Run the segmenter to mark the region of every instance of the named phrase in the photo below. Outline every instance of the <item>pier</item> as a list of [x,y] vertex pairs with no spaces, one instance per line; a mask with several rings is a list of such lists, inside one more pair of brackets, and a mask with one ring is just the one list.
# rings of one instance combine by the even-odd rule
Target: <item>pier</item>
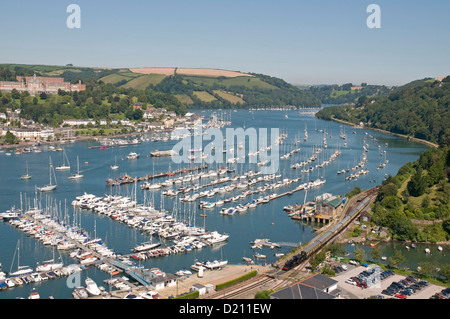
[[205,165],[198,166],[187,168],[178,169],[173,171],[165,172],[154,174],[150,174],[140,177],[132,177],[125,175],[119,178],[111,179],[107,179],[106,184],[108,186],[119,186],[123,184],[133,183],[141,181],[145,181],[152,180],[157,178],[174,176],[174,175],[197,171],[205,170],[209,167],[205,164]]

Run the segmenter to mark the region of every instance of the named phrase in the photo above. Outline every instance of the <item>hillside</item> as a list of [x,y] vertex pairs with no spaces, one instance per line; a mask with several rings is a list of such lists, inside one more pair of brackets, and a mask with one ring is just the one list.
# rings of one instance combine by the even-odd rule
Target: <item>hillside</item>
[[397,176],[387,178],[381,185],[379,194],[374,206],[372,219],[377,225],[390,228],[393,238],[401,240],[408,240],[422,242],[440,242],[450,240],[450,234],[450,147],[438,148],[432,148],[421,154],[420,158],[413,163],[408,162],[399,170]]
[[[30,75],[35,74],[45,76],[59,76],[70,82],[94,80],[120,88],[143,90],[150,89],[154,91],[173,95],[187,108],[237,108],[289,106],[300,107],[317,107],[321,105],[320,100],[314,97],[310,92],[296,88],[280,79],[260,74],[252,74],[233,71],[214,69],[174,68],[142,68],[120,69],[76,67],[69,65],[63,66],[0,64],[0,68],[11,71],[17,75]],[[15,78],[6,76],[7,81]]]
[[387,93],[391,92],[394,88],[381,85],[368,85],[367,83],[363,83],[360,85],[354,85],[351,83],[340,85],[330,85],[312,86],[308,87],[300,86],[307,90],[317,98],[324,104],[352,104],[357,103],[359,98],[362,97],[374,98]]
[[358,124],[361,122],[367,127],[380,129],[425,140],[442,145],[450,145],[450,77],[446,77],[441,80],[437,79],[428,79],[417,80],[395,89],[391,92],[375,98],[366,98],[362,97],[355,106],[336,106],[325,108],[316,114],[317,117],[323,119],[330,119],[334,118]]

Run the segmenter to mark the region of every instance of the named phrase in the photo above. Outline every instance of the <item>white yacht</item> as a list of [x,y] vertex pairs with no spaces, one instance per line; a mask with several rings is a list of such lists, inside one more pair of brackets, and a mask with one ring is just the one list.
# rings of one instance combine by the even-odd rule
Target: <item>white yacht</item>
[[96,283],[92,279],[88,277],[85,281],[86,287],[87,292],[91,295],[93,296],[97,296],[101,294],[101,292]]
[[138,154],[134,152],[130,152],[128,156],[127,154],[127,159],[135,159],[139,158],[140,154]]
[[132,250],[135,252],[140,252],[152,249],[160,246],[162,244],[160,243],[144,243],[142,244],[137,246]]

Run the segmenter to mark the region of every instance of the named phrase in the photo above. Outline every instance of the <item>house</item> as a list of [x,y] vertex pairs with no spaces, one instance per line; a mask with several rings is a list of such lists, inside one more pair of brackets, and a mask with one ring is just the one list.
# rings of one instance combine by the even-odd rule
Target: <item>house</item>
[[315,274],[303,280],[296,284],[273,293],[269,295],[270,299],[314,299],[318,300],[327,299],[333,299],[336,297],[329,293],[337,289],[337,281],[327,277],[321,274]]
[[92,119],[68,119],[63,121],[62,126],[66,125],[71,126],[87,125],[90,124],[95,125],[95,121]]
[[197,284],[195,284],[191,287],[191,291],[199,291],[199,294],[200,296],[206,294],[207,292],[207,287],[201,284],[195,283]]
[[153,119],[154,117],[153,111],[146,110],[143,115],[143,118],[146,119]]
[[322,291],[327,293],[331,292],[336,289],[337,289],[337,281],[322,274],[318,273],[311,276],[305,279],[300,282],[301,284],[314,287],[321,290]]
[[120,119],[120,124],[123,125],[128,126],[132,126],[133,124],[129,121],[131,120],[126,119],[122,119],[121,121]]
[[150,282],[150,285],[151,289],[157,290],[162,289],[166,287],[170,287],[176,285],[177,279],[178,278],[174,275],[169,273],[165,273],[162,275],[155,276]]
[[142,107],[143,104],[139,102],[137,104],[136,102],[133,106],[133,110],[140,109],[141,111]]
[[[42,129],[41,132],[41,139],[46,140],[54,139],[55,135],[54,130],[50,128],[48,129]],[[70,131],[71,133],[71,130]]]

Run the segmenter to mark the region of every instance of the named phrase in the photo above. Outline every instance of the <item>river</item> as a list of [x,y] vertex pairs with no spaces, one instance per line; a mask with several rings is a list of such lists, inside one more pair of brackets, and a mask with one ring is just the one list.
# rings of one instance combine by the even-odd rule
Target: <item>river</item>
[[[95,140],[62,144],[71,165],[71,171],[56,171],[57,189],[47,194],[36,192],[35,187],[47,184],[49,180],[49,155],[55,167],[63,163],[63,152],[49,152],[48,146],[41,146],[41,153],[15,154],[13,150],[11,156],[0,153],[1,180],[0,189],[0,212],[6,211],[12,206],[31,205],[36,197],[44,205],[52,205],[60,207],[60,217],[76,222],[92,236],[100,237],[118,253],[127,254],[137,245],[150,239],[148,235],[110,218],[90,211],[76,211],[69,203],[84,192],[100,196],[107,194],[118,194],[137,197],[138,202],[153,202],[157,208],[162,206],[169,211],[176,209],[180,216],[188,216],[197,225],[231,235],[228,241],[218,247],[206,247],[186,253],[142,261],[142,265],[147,268],[157,267],[166,272],[173,273],[183,268],[189,268],[195,259],[202,260],[227,259],[229,263],[241,263],[244,256],[252,258],[253,252],[250,242],[258,238],[266,238],[283,244],[280,249],[272,250],[265,248],[258,252],[265,254],[269,263],[276,260],[275,252],[287,252],[295,245],[306,242],[313,238],[315,225],[291,220],[282,209],[285,205],[304,202],[305,190],[282,197],[243,213],[229,216],[219,214],[219,208],[208,211],[206,219],[199,216],[202,212],[196,205],[185,204],[171,198],[161,198],[161,191],[136,190],[133,184],[111,187],[106,187],[106,180],[125,173],[133,177],[193,166],[188,163],[176,164],[166,157],[155,158],[150,156],[152,150],[169,150],[180,141],[144,141],[138,145],[100,149],[92,149],[88,147],[100,145]],[[286,160],[280,159],[278,173],[284,178],[302,177],[302,182],[321,178],[327,180],[323,186],[308,191],[306,200],[312,200],[315,196],[325,193],[343,196],[356,186],[366,190],[376,186],[388,175],[395,175],[400,167],[407,161],[415,161],[426,146],[389,135],[364,129],[355,129],[338,123],[319,120],[312,115],[300,114],[296,111],[238,110],[226,112],[226,117],[231,120],[231,128],[278,128],[281,133],[288,134],[283,144],[279,145],[280,156],[299,146],[301,150]],[[20,240],[20,265],[34,266],[38,263],[52,258],[53,250],[4,222],[0,224],[0,260],[6,273],[17,269],[17,257],[13,260],[18,240]],[[72,289],[67,286],[66,278],[59,278],[44,282],[31,284],[0,291],[0,298],[27,297],[34,286],[42,298],[72,298]],[[322,145],[325,136],[328,148],[323,150],[318,160],[325,160],[338,149],[342,154],[329,165],[306,174],[290,168],[291,164],[304,160]],[[360,161],[363,153],[367,154],[367,162],[364,168],[370,172],[366,175],[362,175],[356,180],[345,180],[345,174],[337,175],[336,171],[352,167]],[[83,281],[88,276],[107,288],[102,282],[110,276],[93,267],[81,273]],[[243,173],[250,169],[256,171],[260,167],[247,162],[235,165],[236,172]],[[85,178],[75,181],[68,178],[76,170],[78,155],[81,171]],[[69,257],[67,253],[61,253],[65,265],[78,262]],[[140,153],[140,158],[133,161],[125,159],[130,152]],[[195,110],[208,119],[213,110]],[[21,180],[20,176],[26,173],[27,164],[31,180]],[[117,171],[109,170],[116,160],[119,167]],[[346,133],[348,145],[340,137],[341,132]],[[212,169],[231,164],[210,164]],[[303,140],[305,127],[309,133],[307,141]],[[385,168],[377,170],[378,165],[388,162]],[[278,189],[280,193],[289,189],[292,185]],[[206,200],[212,201],[224,195],[216,195]],[[364,153],[363,144],[369,150]],[[204,140],[203,146],[211,142]]]

